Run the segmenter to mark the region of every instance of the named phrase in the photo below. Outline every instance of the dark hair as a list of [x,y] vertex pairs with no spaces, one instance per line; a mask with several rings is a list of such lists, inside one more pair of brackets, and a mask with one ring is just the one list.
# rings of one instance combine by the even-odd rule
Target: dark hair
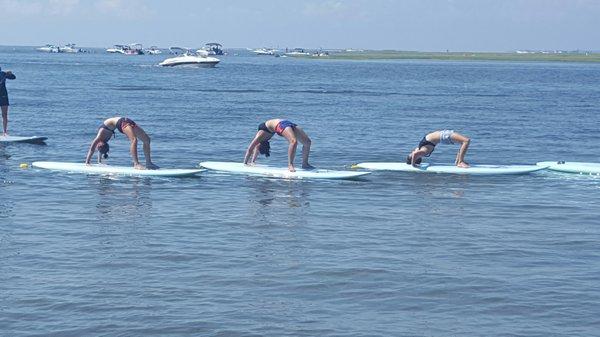
[[108,153],[110,149],[109,144],[105,142],[99,142],[97,146],[98,151],[102,154],[104,159],[107,159],[108,157]]
[[[409,154],[406,159],[406,164],[412,164],[412,154]],[[415,164],[419,165],[420,163],[421,165],[422,159],[423,158],[418,158],[417,160],[416,158]]]
[[259,152],[260,154],[264,154],[267,157],[271,156],[270,155],[270,145],[269,141],[261,141],[259,147]]

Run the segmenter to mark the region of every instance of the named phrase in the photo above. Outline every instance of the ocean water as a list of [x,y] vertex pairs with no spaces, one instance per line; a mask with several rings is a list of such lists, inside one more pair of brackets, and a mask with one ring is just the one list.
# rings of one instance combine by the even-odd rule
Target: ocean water
[[[467,176],[376,173],[356,181],[281,180],[206,172],[195,178],[169,179],[92,176],[19,168],[19,164],[40,160],[82,162],[99,123],[110,116],[130,116],[151,135],[154,162],[163,167],[195,167],[201,160],[240,160],[259,123],[270,118],[287,118],[301,125],[313,140],[311,163],[320,168],[344,169],[359,161],[402,161],[425,133],[446,127],[472,137],[467,161],[473,164],[528,164],[548,160],[600,162],[599,132],[600,64],[560,63],[308,60],[252,56],[243,51],[232,52],[214,69],[166,69],[155,66],[167,55],[130,57],[99,52],[75,55],[38,53],[27,47],[0,47],[0,66],[18,76],[7,84],[11,102],[9,131],[14,135],[47,135],[47,146],[20,144],[0,147],[0,336],[600,336],[600,178],[547,172],[518,176]],[[130,165],[127,140],[119,133],[111,143],[111,164]],[[274,138],[271,157],[259,161],[275,165],[286,163],[286,141]],[[457,147],[438,147],[429,162],[452,163]]]

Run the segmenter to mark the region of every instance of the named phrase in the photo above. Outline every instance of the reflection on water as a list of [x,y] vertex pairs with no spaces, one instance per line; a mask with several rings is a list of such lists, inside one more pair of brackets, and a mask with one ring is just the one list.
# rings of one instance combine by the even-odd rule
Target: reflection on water
[[95,238],[103,254],[103,263],[112,263],[116,261],[126,261],[121,258],[123,250],[130,249],[137,252],[147,241],[147,229],[151,227],[153,203],[151,194],[152,190],[152,179],[140,177],[130,177],[88,176],[88,185],[97,192],[96,211],[95,217],[98,232]]
[[139,224],[147,224],[149,221],[149,215],[152,209],[152,200],[150,194],[152,186],[152,179],[140,177],[121,177],[117,178],[104,176],[100,177],[94,176],[90,176],[88,182],[98,191],[98,200],[96,204],[96,216],[99,221],[104,221],[108,223],[119,223],[123,222]]
[[[0,144],[0,159],[4,159],[6,160],[10,159],[11,155],[6,152],[5,145]],[[2,161],[2,165],[5,165],[4,161],[3,163]]]
[[286,203],[288,207],[294,208],[305,207],[309,206],[308,198],[310,190],[310,184],[308,184],[304,181],[291,179],[269,179],[250,177],[247,179],[252,180],[253,187],[257,190],[256,197],[251,200],[258,203],[262,206],[268,207],[274,204]]
[[419,174],[415,176],[415,182],[419,184],[419,188],[417,192],[428,198],[460,198],[465,196],[465,187],[469,186],[471,177],[464,175],[428,174]]
[[296,224],[306,221],[305,216],[310,207],[311,183],[299,180],[275,179],[268,179],[264,178],[248,177],[247,180],[251,188],[250,204],[254,217],[264,224]]

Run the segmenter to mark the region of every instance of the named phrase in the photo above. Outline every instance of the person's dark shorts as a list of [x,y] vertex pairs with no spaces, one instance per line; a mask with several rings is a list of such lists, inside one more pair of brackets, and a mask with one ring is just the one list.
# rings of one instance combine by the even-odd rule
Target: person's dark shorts
[[117,121],[116,126],[117,130],[123,133],[123,129],[130,126],[131,127],[135,127],[136,125],[136,123],[130,119],[128,118],[121,118]]

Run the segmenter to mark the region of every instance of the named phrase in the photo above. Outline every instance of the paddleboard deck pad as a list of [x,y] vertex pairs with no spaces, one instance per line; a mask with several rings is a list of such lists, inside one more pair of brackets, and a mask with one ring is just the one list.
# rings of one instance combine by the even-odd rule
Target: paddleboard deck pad
[[208,161],[199,163],[202,167],[213,170],[237,174],[243,174],[292,179],[350,179],[355,178],[369,174],[371,172],[344,171],[320,169],[307,170],[296,168],[296,172],[289,172],[288,167],[276,167],[265,165],[261,165],[247,166],[242,163],[232,162],[215,162]]
[[163,168],[155,170],[139,170],[129,166],[115,166],[100,164],[95,164],[87,165],[83,163],[53,162],[45,161],[32,162],[32,165],[34,167],[52,170],[76,173],[96,174],[117,175],[140,176],[171,177],[192,176],[206,170],[202,169],[163,169]]
[[565,161],[553,162],[548,161],[544,162],[538,162],[536,165],[546,167],[550,170],[559,172],[570,173],[586,174],[595,175],[600,175],[600,163],[580,162],[563,162]]
[[47,137],[32,136],[32,137],[13,136],[9,135],[10,136],[0,136],[0,143],[26,143],[39,144],[43,144],[47,139]]
[[400,162],[366,162],[353,165],[352,168],[360,168],[374,170],[400,171],[405,172],[432,173],[458,174],[473,175],[496,175],[519,174],[524,174],[541,170],[546,167],[535,165],[472,165],[467,168],[463,168],[452,165],[440,165],[424,163],[414,168],[412,165]]

